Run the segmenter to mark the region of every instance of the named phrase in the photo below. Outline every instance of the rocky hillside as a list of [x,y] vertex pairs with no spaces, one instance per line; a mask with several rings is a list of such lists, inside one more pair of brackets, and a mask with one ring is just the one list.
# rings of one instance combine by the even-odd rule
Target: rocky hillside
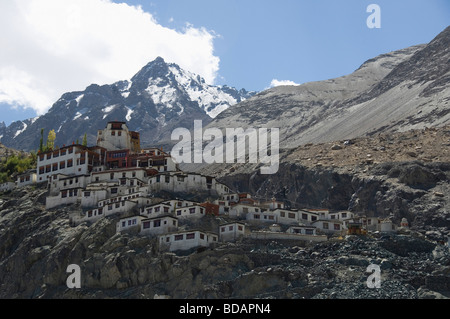
[[[345,209],[371,216],[391,217],[398,224],[403,216],[409,220],[410,230],[391,237],[378,236],[335,238],[323,243],[309,243],[282,241],[245,240],[177,254],[158,252],[156,240],[131,233],[115,234],[117,218],[110,216],[91,225],[85,223],[74,227],[69,224],[69,214],[80,208],[72,206],[46,211],[44,205],[47,192],[46,188],[32,187],[1,195],[0,208],[0,298],[154,298],[157,294],[176,298],[450,298],[450,255],[448,247],[442,244],[450,234],[450,129],[446,127],[439,129],[426,129],[394,134],[379,134],[373,137],[313,145],[306,145],[284,153],[278,174],[261,176],[257,169],[236,165],[215,173],[238,191],[249,191],[262,199],[274,197],[292,207],[328,207],[336,210]],[[70,290],[66,287],[67,267],[71,264],[79,264],[82,274],[82,290]],[[366,268],[371,262],[381,266],[381,289],[369,289],[366,285],[367,277]],[[208,216],[200,224],[188,226],[211,230],[225,219]]]
[[320,143],[372,135],[378,132],[394,132],[427,127],[438,127],[450,123],[450,44],[450,26],[428,44],[415,46],[381,55],[365,62],[360,68],[350,75],[330,80],[308,83],[298,86],[290,86],[278,87],[262,92],[251,98],[230,108],[218,116],[209,126],[218,128],[239,127],[257,127],[280,128],[281,148],[292,148],[309,143]]
[[56,133],[56,146],[71,143],[78,138],[80,142],[86,132],[89,144],[96,145],[97,130],[105,127],[107,122],[115,120],[127,121],[129,129],[140,132],[142,144],[146,146],[164,145],[170,142],[170,136],[173,130],[178,127],[192,128],[195,120],[203,120],[205,125],[225,109],[250,97],[256,93],[224,86],[219,87],[206,84],[203,78],[182,69],[177,65],[172,63],[167,63],[160,57],[145,66],[130,80],[120,81],[110,85],[91,85],[83,91],[65,93],[46,114],[38,118],[22,121],[14,122],[8,127],[0,126],[0,138],[2,143],[8,146],[25,150],[34,150],[39,146],[40,131],[43,127],[46,133],[53,128]]
[[[0,208],[0,298],[153,298],[159,294],[173,298],[382,298],[450,298],[450,254],[447,247],[428,239],[419,232],[415,231],[391,237],[350,237],[341,240],[337,239],[317,244],[247,240],[179,254],[158,252],[155,240],[133,234],[115,234],[116,220],[112,217],[102,219],[92,225],[82,224],[76,227],[70,226],[68,216],[73,207],[67,207],[50,211],[44,211],[45,189],[29,188],[2,196]],[[81,269],[82,289],[69,290],[66,285],[67,274],[66,269],[69,264],[78,264]],[[368,289],[366,283],[369,274],[365,270],[371,262],[381,266],[381,289]],[[206,217],[202,224],[214,225],[218,223],[215,217]]]

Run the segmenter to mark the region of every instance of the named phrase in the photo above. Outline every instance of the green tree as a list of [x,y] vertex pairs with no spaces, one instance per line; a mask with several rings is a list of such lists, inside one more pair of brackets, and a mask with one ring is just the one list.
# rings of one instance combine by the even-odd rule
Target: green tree
[[88,142],[87,141],[87,134],[85,133],[83,138],[82,145],[86,147],[87,147]]
[[47,144],[46,151],[53,150],[54,146],[54,143],[56,138],[56,134],[54,130],[51,130],[48,135],[47,140]]
[[40,140],[39,149],[40,152],[44,152],[44,144],[43,142],[44,138],[43,134],[44,136],[44,130],[42,127],[41,132],[41,136]]

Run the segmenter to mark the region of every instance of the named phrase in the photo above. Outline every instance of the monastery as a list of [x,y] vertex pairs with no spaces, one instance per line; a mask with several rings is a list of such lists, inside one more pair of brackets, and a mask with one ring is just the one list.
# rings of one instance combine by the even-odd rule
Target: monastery
[[[252,198],[250,194],[233,192],[228,186],[211,177],[196,173],[183,172],[169,153],[157,148],[141,149],[139,132],[130,131],[125,122],[114,121],[108,123],[105,129],[98,131],[96,146],[90,147],[74,144],[37,154],[37,169],[18,176],[16,185],[0,185],[0,191],[6,191],[14,187],[21,187],[37,183],[46,183],[49,193],[46,199],[46,210],[73,204],[82,209],[70,214],[70,224],[92,223],[109,216],[114,216],[118,219],[116,232],[133,232],[139,235],[157,238],[160,251],[174,251],[194,249],[247,238],[259,240],[275,240],[324,241],[331,235],[359,233],[360,229],[392,233],[397,227],[389,220],[383,220],[373,217],[362,217],[348,211],[332,212],[328,210],[287,209],[283,203],[273,199],[269,201]],[[203,230],[192,227],[207,215],[212,215],[222,222],[217,229]],[[407,227],[407,221],[402,221],[401,227]],[[167,195],[162,199],[161,194]]]

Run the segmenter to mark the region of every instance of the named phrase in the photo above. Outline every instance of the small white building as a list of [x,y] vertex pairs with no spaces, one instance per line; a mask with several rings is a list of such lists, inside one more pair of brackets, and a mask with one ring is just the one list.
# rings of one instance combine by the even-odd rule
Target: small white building
[[286,232],[288,233],[295,234],[310,235],[314,236],[317,235],[316,232],[316,227],[312,226],[298,225],[300,226],[292,226],[288,228]]
[[116,225],[116,233],[119,233],[125,231],[136,230],[140,230],[143,219],[144,220],[147,218],[144,216],[130,216],[132,217],[122,218]]
[[293,224],[297,224],[300,222],[307,224],[311,224],[312,222],[316,221],[320,218],[319,217],[317,213],[304,210],[291,210],[281,209],[277,209],[273,211],[278,217],[278,221],[279,223],[288,225]]
[[187,250],[198,247],[207,247],[213,244],[218,243],[218,235],[210,232],[206,232],[197,230],[186,231],[167,234],[158,236],[159,248],[162,251],[167,251]]
[[141,206],[140,213],[148,218],[151,217],[156,217],[160,215],[166,214],[173,213],[173,209],[172,208],[169,204],[165,203],[160,203],[152,205],[148,206],[142,207]]
[[205,216],[205,208],[201,206],[197,205],[193,205],[193,206],[184,207],[175,209],[175,216],[179,218],[200,218],[204,216]]
[[384,219],[386,220],[382,220],[380,224],[380,232],[383,233],[391,233],[396,232],[397,228],[395,224],[389,219]]
[[83,189],[81,188],[67,188],[69,189],[60,190],[58,194],[54,196],[47,196],[46,201],[46,209],[51,209],[60,206],[65,205],[76,204],[81,202],[81,196]]
[[231,222],[229,223],[223,224],[219,226],[219,237],[221,241],[234,241],[245,236],[246,228],[245,229],[245,224],[240,222]]
[[343,221],[337,220],[331,220],[325,219],[327,220],[318,220],[311,223],[311,226],[314,226],[321,231],[325,233],[336,233],[341,232],[346,230],[345,225]]
[[56,195],[62,190],[73,188],[85,188],[90,181],[90,175],[78,175],[74,176],[74,175],[69,176],[62,174],[55,174],[49,180],[50,195]]
[[4,192],[9,191],[15,188],[16,186],[17,185],[13,182],[6,182],[1,184],[0,185],[0,192]]
[[256,213],[258,214],[267,210],[258,206],[255,206],[251,204],[247,204],[240,203],[233,205],[230,210],[229,215],[230,217],[239,218],[247,218],[247,215],[252,213]]
[[164,215],[153,218],[149,218],[142,220],[140,233],[146,235],[156,235],[167,234],[172,232],[176,232],[178,229],[178,219],[170,215]]
[[17,178],[16,183],[17,187],[23,187],[29,185],[31,185],[37,183],[37,174],[36,170],[28,170],[28,171],[24,173],[17,176]]
[[187,193],[191,192],[198,193],[200,192],[217,195],[229,194],[230,190],[226,185],[217,182],[215,178],[198,174],[190,173],[170,172],[168,173],[155,175],[149,178],[149,191],[153,192],[166,191],[178,193]]
[[275,212],[269,211],[263,211],[262,213],[260,208],[255,208],[258,209],[258,212],[250,212],[246,214],[246,220],[250,222],[257,222],[255,223],[262,222],[274,223],[278,222],[278,216]]

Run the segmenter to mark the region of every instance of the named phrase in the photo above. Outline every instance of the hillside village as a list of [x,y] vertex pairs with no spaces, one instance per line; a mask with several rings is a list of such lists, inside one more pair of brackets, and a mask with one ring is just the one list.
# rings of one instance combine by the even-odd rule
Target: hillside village
[[[234,241],[244,238],[267,240],[294,240],[312,242],[325,241],[332,236],[342,236],[348,234],[365,234],[369,231],[387,233],[408,228],[408,223],[404,218],[399,228],[389,219],[361,216],[349,211],[333,211],[326,209],[288,209],[284,204],[274,198],[270,200],[257,200],[247,193],[237,193],[213,177],[182,171],[169,153],[157,148],[141,149],[139,133],[128,130],[126,122],[108,122],[105,129],[98,131],[97,145],[90,147],[74,144],[38,154],[36,170],[32,170],[18,176],[16,183],[1,184],[0,192],[35,184],[46,184],[49,193],[46,199],[46,209],[50,210],[65,205],[75,205],[81,209],[70,214],[70,221],[73,226],[86,222],[90,224],[108,216],[120,218],[117,224],[116,232],[135,232],[142,236],[157,237],[160,251],[180,251],[217,245],[222,242]],[[218,229],[200,230],[194,226],[207,215],[212,215],[221,221]]]

